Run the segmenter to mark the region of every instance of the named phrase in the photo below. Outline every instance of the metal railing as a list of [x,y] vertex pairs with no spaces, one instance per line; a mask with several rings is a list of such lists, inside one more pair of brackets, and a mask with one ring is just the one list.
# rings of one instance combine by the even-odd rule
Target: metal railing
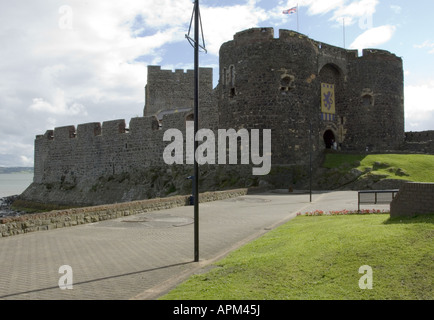
[[393,189],[391,190],[364,190],[358,191],[358,210],[360,213],[360,205],[363,204],[377,204],[381,203],[386,204],[391,202],[394,198],[397,193],[398,193],[399,189]]

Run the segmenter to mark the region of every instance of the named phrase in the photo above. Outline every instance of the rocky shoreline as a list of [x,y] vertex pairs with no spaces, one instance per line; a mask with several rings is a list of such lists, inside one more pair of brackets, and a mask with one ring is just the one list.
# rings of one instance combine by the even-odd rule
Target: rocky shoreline
[[0,199],[0,217],[10,217],[19,216],[23,213],[21,212],[10,209],[13,202],[17,199],[19,195],[12,195],[14,196],[9,196],[1,198]]

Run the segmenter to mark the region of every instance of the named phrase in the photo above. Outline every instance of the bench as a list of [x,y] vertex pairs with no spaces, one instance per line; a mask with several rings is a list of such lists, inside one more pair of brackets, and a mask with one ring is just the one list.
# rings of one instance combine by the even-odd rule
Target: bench
[[382,203],[386,204],[391,202],[394,198],[397,193],[398,193],[399,189],[394,189],[392,190],[364,190],[358,191],[358,212],[360,212],[360,205],[363,204],[377,204]]

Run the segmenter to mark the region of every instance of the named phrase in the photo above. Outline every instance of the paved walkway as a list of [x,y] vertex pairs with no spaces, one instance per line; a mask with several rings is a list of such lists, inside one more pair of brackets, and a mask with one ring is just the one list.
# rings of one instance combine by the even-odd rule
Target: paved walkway
[[[332,192],[314,193],[310,203],[308,194],[289,194],[267,193],[255,195],[248,195],[236,198],[200,204],[199,209],[199,246],[200,262],[193,262],[194,252],[193,223],[193,206],[180,207],[67,228],[36,232],[4,238],[0,238],[0,299],[26,299],[39,300],[62,299],[99,299],[123,300],[128,299],[155,299],[195,273],[199,272],[231,251],[252,240],[281,224],[295,217],[297,212],[304,212],[320,209],[325,211],[346,209],[357,210],[357,192],[351,191]],[[64,276],[72,274],[72,289],[60,290],[59,279]],[[364,205],[366,209],[378,208],[388,210],[390,205]],[[71,267],[72,272],[59,273],[59,268],[65,264]]]

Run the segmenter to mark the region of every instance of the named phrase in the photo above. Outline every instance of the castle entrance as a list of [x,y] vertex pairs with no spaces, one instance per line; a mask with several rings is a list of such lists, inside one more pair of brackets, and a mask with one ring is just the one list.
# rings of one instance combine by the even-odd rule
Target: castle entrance
[[323,136],[324,141],[326,148],[327,149],[331,149],[333,147],[333,143],[337,140],[335,140],[334,132],[333,134],[332,130],[326,130]]

